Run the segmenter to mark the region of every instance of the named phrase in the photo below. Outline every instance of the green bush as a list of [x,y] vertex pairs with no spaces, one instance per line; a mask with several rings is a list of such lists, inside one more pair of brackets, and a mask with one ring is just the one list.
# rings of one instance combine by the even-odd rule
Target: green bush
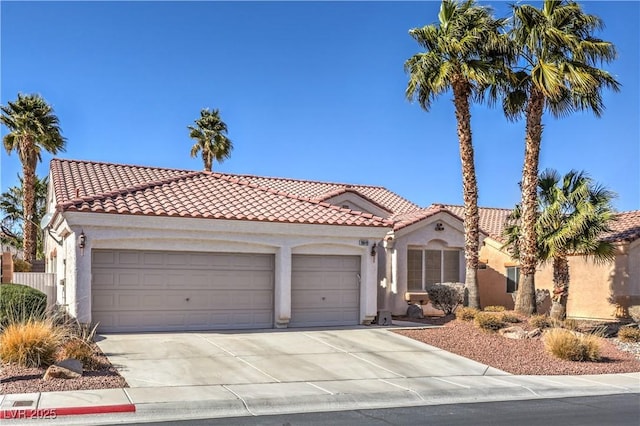
[[30,319],[23,322],[10,323],[0,334],[0,358],[3,362],[12,363],[27,367],[44,367],[52,364],[55,360],[55,355],[62,342],[63,336],[59,329],[49,320],[40,320]]
[[32,267],[31,263],[28,262],[21,259],[14,259],[13,262],[13,271],[16,272],[30,272],[32,271]]
[[546,315],[532,315],[529,319],[529,324],[534,327],[536,328],[543,329],[551,327],[551,318]]
[[515,314],[514,313],[504,312],[502,315],[502,321],[506,323],[520,323],[521,319]]
[[435,308],[443,311],[447,315],[453,313],[459,305],[463,303],[464,297],[464,285],[460,283],[438,283],[432,285],[427,289],[430,301]]
[[545,348],[548,352],[560,359],[574,361],[596,361],[600,360],[600,342],[599,338],[593,335],[589,335],[579,334],[569,330],[560,328],[554,328],[547,331],[543,336]]
[[42,319],[45,313],[47,305],[47,296],[38,290],[27,286],[16,284],[2,284],[0,287],[0,326],[4,327],[10,323],[17,322],[22,322],[31,318]]
[[486,331],[496,331],[506,326],[502,319],[502,315],[498,315],[497,313],[489,312],[478,312],[475,317],[474,324],[478,327]]
[[636,343],[640,342],[640,329],[636,326],[627,326],[621,327],[618,331],[618,337],[621,341],[625,342]]
[[465,307],[460,307],[455,311],[456,319],[464,321],[472,321],[474,320],[476,315],[479,311],[479,310],[475,308]]
[[483,311],[488,312],[503,312],[505,311],[505,307],[503,306],[492,305],[490,306],[486,306],[483,310]]

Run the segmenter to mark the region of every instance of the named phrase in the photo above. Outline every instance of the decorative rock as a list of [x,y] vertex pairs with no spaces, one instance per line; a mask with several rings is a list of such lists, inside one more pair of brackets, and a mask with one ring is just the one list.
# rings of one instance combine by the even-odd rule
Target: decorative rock
[[527,332],[521,327],[517,326],[513,326],[498,330],[499,334],[506,338],[513,339],[523,339],[527,338]]
[[50,366],[47,370],[44,376],[44,380],[49,380],[55,378],[72,379],[77,378],[82,376],[83,372],[83,368],[82,364],[79,360],[73,359],[66,359],[55,364]]
[[542,332],[540,328],[535,328],[537,329],[532,330],[529,332],[528,332],[526,337],[529,338],[534,338],[539,336],[543,333]]
[[418,304],[411,304],[407,309],[407,317],[411,318],[412,319],[423,319],[424,317],[422,306]]

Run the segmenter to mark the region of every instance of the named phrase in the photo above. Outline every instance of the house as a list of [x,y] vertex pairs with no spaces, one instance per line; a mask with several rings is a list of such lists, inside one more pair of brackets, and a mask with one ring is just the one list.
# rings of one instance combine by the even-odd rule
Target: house
[[139,331],[295,327],[370,323],[377,314],[377,267],[374,244],[387,234],[392,222],[365,210],[385,212],[383,205],[412,209],[415,205],[380,187],[350,187],[334,184],[91,162],[54,159],[51,163],[46,219],[42,223],[48,234],[45,251],[48,257],[47,270],[58,275],[58,301],[82,322],[99,322],[102,331]]
[[[182,170],[82,161],[55,159],[51,163],[46,216],[42,223],[46,233],[47,271],[58,274],[58,301],[82,322],[99,322],[101,331],[133,331],[268,328],[369,324],[381,309],[400,315],[406,312],[407,300],[428,301],[426,290],[434,282],[465,281],[463,207],[437,204],[423,208],[382,187]],[[568,309],[569,315],[604,317],[615,315],[615,304],[632,302],[639,295],[640,213],[631,212],[608,238],[619,243],[620,255],[613,274],[605,265],[601,275],[585,272],[590,281],[583,283],[572,263],[574,277]],[[501,248],[501,233],[508,210],[481,208],[480,215],[482,268],[478,273],[481,304],[512,306],[518,267]],[[536,285],[551,287],[548,270],[541,267]]]

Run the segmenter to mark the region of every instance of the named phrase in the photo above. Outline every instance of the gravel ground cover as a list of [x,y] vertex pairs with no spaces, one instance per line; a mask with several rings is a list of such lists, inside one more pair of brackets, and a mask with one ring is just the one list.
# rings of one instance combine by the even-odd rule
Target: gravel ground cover
[[42,379],[47,368],[27,368],[12,364],[2,364],[0,375],[0,394],[7,394],[58,391],[102,389],[128,387],[126,382],[100,350],[97,345],[93,345],[94,352],[100,361],[102,367],[95,370],[88,370],[84,372],[83,376],[75,379],[52,379],[46,381]]
[[[503,337],[496,333],[485,332],[474,326],[472,322],[460,321],[451,316],[444,318],[426,318],[422,320],[411,320],[431,325],[442,325],[438,328],[410,329],[397,330],[398,333],[433,346],[477,361],[495,368],[517,375],[580,375],[640,372],[640,343],[624,343],[615,338],[601,338],[601,360],[597,362],[577,362],[561,360],[546,352],[543,341],[539,338],[514,340]],[[520,326],[527,330],[533,329],[523,317],[523,322],[514,325]],[[590,329],[595,324],[586,324]]]

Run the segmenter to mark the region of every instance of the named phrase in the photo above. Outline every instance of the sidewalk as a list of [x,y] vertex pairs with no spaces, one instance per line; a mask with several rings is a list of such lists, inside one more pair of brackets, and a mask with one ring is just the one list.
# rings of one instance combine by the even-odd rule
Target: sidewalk
[[69,415],[121,413],[120,421],[133,421],[176,418],[184,420],[187,414],[210,417],[229,417],[378,408],[424,405],[588,396],[612,394],[640,394],[640,373],[582,376],[459,376],[279,383],[133,388],[4,395],[0,397],[0,419],[15,419],[17,425],[20,419],[47,419],[51,420],[63,416],[70,416],[59,420],[67,424],[89,424],[94,418]]

